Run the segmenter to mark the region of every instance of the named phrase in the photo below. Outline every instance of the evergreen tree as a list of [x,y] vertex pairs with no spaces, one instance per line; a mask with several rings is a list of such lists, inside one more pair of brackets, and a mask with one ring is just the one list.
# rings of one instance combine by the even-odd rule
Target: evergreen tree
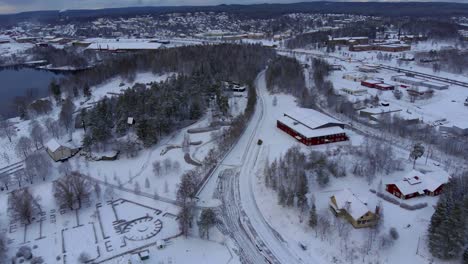
[[439,252],[441,246],[440,235],[438,231],[444,220],[446,215],[448,215],[447,201],[442,196],[438,203],[435,211],[431,218],[431,221],[429,227],[429,248],[431,252],[434,256]]
[[447,259],[452,259],[458,257],[462,252],[464,246],[465,224],[466,219],[463,218],[463,214],[461,206],[461,203],[456,203],[454,208],[452,210],[450,216],[447,221],[448,230],[447,239],[449,250],[443,255],[447,256]]
[[87,84],[86,83],[83,87],[83,95],[86,97],[91,97],[91,90],[89,85]]
[[52,81],[49,86],[49,88],[51,92],[54,97],[55,100],[58,104],[61,100],[61,89],[60,85],[55,81],[57,80],[52,80]]
[[279,188],[278,195],[278,203],[283,206],[287,205],[286,204],[286,201],[287,197],[284,187],[280,186]]
[[462,260],[462,264],[468,264],[468,248],[466,248],[463,255]]
[[304,171],[300,173],[299,179],[298,188],[296,196],[297,196],[297,203],[298,207],[302,207],[306,202],[307,204],[307,199],[306,195],[308,192],[308,183],[306,175]]
[[315,203],[313,203],[311,207],[310,213],[309,215],[309,219],[308,223],[309,227],[314,228],[317,226],[318,221],[317,216]]

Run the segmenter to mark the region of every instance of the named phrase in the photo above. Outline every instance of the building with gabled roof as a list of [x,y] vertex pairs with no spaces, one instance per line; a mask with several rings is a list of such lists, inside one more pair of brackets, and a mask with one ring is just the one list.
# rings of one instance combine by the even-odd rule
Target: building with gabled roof
[[392,183],[386,184],[386,191],[401,199],[410,199],[415,197],[427,195],[430,196],[437,196],[442,192],[445,182],[441,181],[440,177],[436,177],[433,173],[424,174],[418,171],[414,170],[409,173],[402,180]]
[[378,222],[379,218],[379,209],[377,206],[374,212],[368,207],[368,203],[356,195],[346,188],[336,193],[330,197],[329,205],[331,210],[336,216],[340,216],[344,218],[349,222],[356,228],[361,228],[374,226]]
[[72,149],[61,145],[54,139],[50,139],[46,144],[46,150],[50,157],[55,161],[63,161],[73,156],[73,152]]

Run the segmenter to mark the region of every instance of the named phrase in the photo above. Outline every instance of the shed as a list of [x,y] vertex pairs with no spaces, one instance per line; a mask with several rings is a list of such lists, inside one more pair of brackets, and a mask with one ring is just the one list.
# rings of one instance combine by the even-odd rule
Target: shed
[[61,145],[54,139],[50,139],[46,144],[46,148],[47,152],[52,159],[57,162],[57,161],[61,161],[66,160],[72,156],[72,150],[69,148]]
[[140,260],[148,260],[150,258],[149,251],[150,250],[143,250],[145,251],[138,252],[138,257],[139,255]]

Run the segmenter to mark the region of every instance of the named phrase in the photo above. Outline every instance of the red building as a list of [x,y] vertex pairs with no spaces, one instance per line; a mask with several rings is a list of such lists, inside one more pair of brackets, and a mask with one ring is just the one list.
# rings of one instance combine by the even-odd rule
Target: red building
[[283,114],[284,115],[277,120],[277,127],[293,137],[298,141],[306,145],[317,145],[343,141],[347,141],[349,139],[344,130],[344,124],[319,112],[313,110],[311,109],[299,108]]
[[386,91],[387,90],[393,90],[395,89],[394,85],[387,84],[383,83],[377,83],[379,84],[375,84],[375,88],[377,89]]
[[376,85],[384,83],[382,81],[367,79],[369,80],[361,81],[361,85],[367,87],[372,88],[376,88]]
[[402,180],[397,182],[393,183],[386,184],[386,191],[401,199],[410,199],[416,197],[425,195],[430,196],[435,196],[439,195],[442,191],[444,184],[438,180],[432,178],[428,175],[425,175],[417,171],[412,171],[409,175]]

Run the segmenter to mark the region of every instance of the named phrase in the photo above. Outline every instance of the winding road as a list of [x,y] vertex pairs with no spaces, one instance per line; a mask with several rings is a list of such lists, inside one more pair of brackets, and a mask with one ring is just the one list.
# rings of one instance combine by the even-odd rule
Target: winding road
[[[222,160],[198,195],[201,203],[213,199],[213,194],[224,203],[219,209],[222,221],[219,226],[220,230],[236,242],[242,263],[282,263],[286,264],[305,263],[302,259],[293,252],[279,234],[267,222],[258,208],[253,191],[253,187],[259,155],[262,146],[257,144],[260,134],[261,128],[265,126],[265,115],[266,107],[264,97],[267,92],[266,87],[265,72],[261,72],[256,79],[256,86],[258,97],[256,109],[245,131],[236,144]],[[306,263],[315,263],[312,259]]]

